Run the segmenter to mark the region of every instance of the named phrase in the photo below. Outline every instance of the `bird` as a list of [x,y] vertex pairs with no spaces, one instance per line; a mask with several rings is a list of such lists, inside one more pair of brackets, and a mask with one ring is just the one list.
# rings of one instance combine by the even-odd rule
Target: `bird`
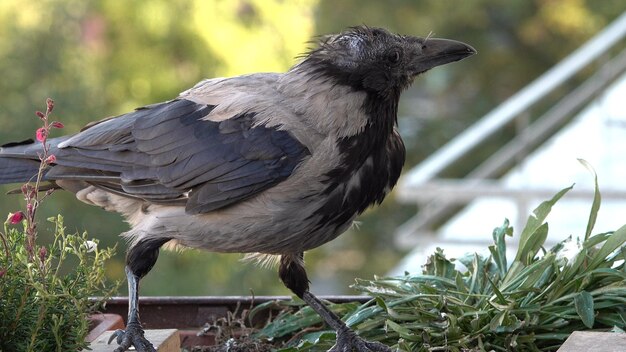
[[[400,35],[382,28],[362,25],[348,28],[336,34],[317,37],[312,47],[285,73],[256,73],[224,78],[206,79],[168,101],[145,106],[128,113],[91,123],[75,134],[48,139],[49,150],[56,158],[45,171],[44,179],[50,186],[72,192],[80,201],[122,214],[131,229],[121,235],[128,240],[125,269],[129,290],[129,310],[125,329],[116,331],[111,337],[117,341],[116,352],[127,351],[131,346],[140,351],[156,351],[146,338],[139,317],[139,282],[153,268],[162,245],[172,245],[202,249],[212,252],[243,253],[278,258],[278,276],[285,286],[312,308],[336,333],[336,342],[330,352],[391,351],[387,346],[361,338],[311,292],[304,264],[304,252],[330,242],[351,227],[357,216],[371,206],[382,202],[396,184],[405,161],[406,151],[398,130],[397,116],[400,96],[419,75],[437,66],[461,60],[477,52],[469,44],[449,39]],[[0,149],[0,184],[26,182],[37,174],[42,144],[28,141],[4,144]]]

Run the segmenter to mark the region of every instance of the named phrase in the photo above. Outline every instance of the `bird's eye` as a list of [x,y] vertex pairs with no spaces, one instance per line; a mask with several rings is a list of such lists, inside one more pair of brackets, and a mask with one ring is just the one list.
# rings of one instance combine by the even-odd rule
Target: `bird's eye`
[[387,56],[387,60],[392,64],[396,64],[400,61],[401,55],[399,50],[393,50],[389,52]]

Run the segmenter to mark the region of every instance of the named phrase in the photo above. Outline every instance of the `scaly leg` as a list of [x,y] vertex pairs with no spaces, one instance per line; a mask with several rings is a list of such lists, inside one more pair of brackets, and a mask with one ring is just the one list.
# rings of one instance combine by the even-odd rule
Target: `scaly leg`
[[336,343],[329,351],[330,352],[392,352],[390,348],[378,342],[370,342],[365,340],[360,337],[353,331],[335,314],[329,309],[316,297],[309,290],[309,281],[304,267],[303,258],[303,252],[296,255],[283,255],[280,262],[279,275],[285,286],[306,302],[311,308],[319,314],[322,318],[337,334]]
[[108,343],[110,344],[115,337],[119,346],[113,351],[118,352],[124,352],[133,345],[137,351],[154,352],[156,351],[152,344],[145,338],[143,329],[139,320],[138,301],[139,278],[134,274],[128,266],[126,266],[126,274],[128,282],[129,294],[129,307],[127,323],[125,330],[116,330],[109,339]]
[[144,352],[156,352],[154,347],[144,336],[144,332],[139,319],[139,307],[138,303],[139,293],[139,282],[153,267],[158,257],[159,249],[169,239],[153,239],[151,240],[144,240],[137,243],[129,249],[126,258],[127,264],[125,268],[128,283],[129,297],[129,304],[128,317],[125,330],[116,330],[111,336],[108,342],[110,344],[114,338],[119,345],[114,352],[124,352],[133,345],[137,351]]

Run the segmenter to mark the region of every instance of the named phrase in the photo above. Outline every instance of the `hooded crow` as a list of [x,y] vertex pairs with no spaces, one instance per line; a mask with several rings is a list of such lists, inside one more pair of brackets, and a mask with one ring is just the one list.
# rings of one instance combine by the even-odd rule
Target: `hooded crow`
[[[119,345],[115,351],[124,351],[132,346],[141,351],[154,351],[152,344],[146,340],[139,319],[138,295],[140,279],[148,273],[156,262],[160,247],[167,243],[216,252],[254,253],[279,256],[279,277],[286,286],[315,310],[337,333],[337,341],[331,351],[391,351],[388,347],[361,339],[309,291],[309,281],[304,268],[303,253],[334,239],[349,228],[356,217],[371,205],[382,202],[398,180],[405,158],[405,149],[397,129],[397,112],[400,95],[418,75],[434,67],[463,59],[477,52],[469,45],[453,40],[396,35],[384,29],[359,26],[320,39],[318,44],[286,73],[261,73],[205,80],[170,101],[143,107],[129,113],[90,124],[77,134],[47,140],[56,160],[46,171],[45,178],[52,186],[73,192],[79,200],[122,214],[132,228],[122,235],[130,241],[125,264],[129,290],[129,310],[126,328],[113,334]],[[41,143],[8,143],[0,149],[0,183],[26,182],[37,174]]]

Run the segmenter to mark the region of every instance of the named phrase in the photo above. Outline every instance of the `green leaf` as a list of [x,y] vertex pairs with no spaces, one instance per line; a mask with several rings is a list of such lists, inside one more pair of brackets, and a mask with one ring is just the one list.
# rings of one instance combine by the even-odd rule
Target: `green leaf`
[[464,281],[463,282],[463,278],[462,274],[458,273],[457,274],[455,277],[455,283],[457,287],[457,290],[463,293],[469,293],[468,289]]
[[371,305],[372,300],[368,302],[361,305],[344,319],[345,323],[350,327],[360,323],[374,316],[379,316],[381,312],[387,310],[387,307],[384,301],[381,297],[376,297],[375,299],[377,303],[376,305]]
[[609,236],[605,242],[599,250],[594,254],[592,259],[587,268],[590,269],[594,269],[598,267],[601,263],[605,261],[610,254],[619,248],[623,247],[626,243],[626,224]]
[[384,300],[380,297],[376,297],[375,300],[376,304],[381,308],[384,310],[386,310],[388,309],[386,304]]
[[489,327],[490,331],[496,332],[500,330],[506,316],[507,312],[506,310],[501,310],[503,311],[498,312],[492,319],[489,324]]
[[584,325],[589,328],[593,328],[594,322],[594,301],[592,295],[586,291],[582,291],[574,297],[574,302],[577,314],[579,315]]
[[613,327],[610,332],[617,333],[626,333],[626,331],[621,328],[617,326],[613,326]]
[[545,235],[541,233],[537,233],[543,224],[546,218],[550,212],[553,206],[562,196],[573,188],[573,185],[566,188],[557,193],[552,199],[542,202],[533,212],[529,217],[525,227],[522,231],[520,239],[519,248],[515,258],[515,260],[527,264],[526,260],[533,251],[536,255],[537,245],[540,241],[535,237]]
[[333,340],[336,338],[336,334],[334,331],[330,330],[326,330],[322,331],[318,331],[306,334],[301,337],[301,340],[311,342],[309,343],[315,344],[325,340]]
[[390,320],[386,320],[385,323],[388,328],[398,333],[400,337],[406,340],[413,341],[421,341],[421,336],[415,334],[409,329],[405,327]]
[[455,266],[450,260],[446,258],[444,253],[441,248],[437,248],[435,253],[427,258],[427,262],[423,268],[423,274],[433,275],[450,279],[454,279],[456,271]]
[[509,220],[505,219],[503,224],[499,227],[494,230],[492,235],[494,241],[494,245],[489,247],[490,252],[495,262],[502,279],[505,276],[507,268],[506,248],[505,237],[507,235],[512,236],[512,229],[509,225]]
[[494,292],[498,300],[498,304],[501,305],[508,305],[509,303],[504,296],[499,290],[494,282],[488,277],[487,278],[487,279],[491,285]]
[[555,255],[552,253],[547,253],[544,257],[525,268],[523,272],[524,275],[519,275],[525,277],[524,281],[520,286],[520,288],[524,289],[538,286],[540,280],[544,274],[552,265],[555,259]]
[[585,241],[588,239],[595,225],[601,201],[601,195],[599,190],[597,174],[593,168],[586,160],[582,159],[577,159],[581,164],[591,172],[594,177],[594,196],[593,201],[585,234]]

